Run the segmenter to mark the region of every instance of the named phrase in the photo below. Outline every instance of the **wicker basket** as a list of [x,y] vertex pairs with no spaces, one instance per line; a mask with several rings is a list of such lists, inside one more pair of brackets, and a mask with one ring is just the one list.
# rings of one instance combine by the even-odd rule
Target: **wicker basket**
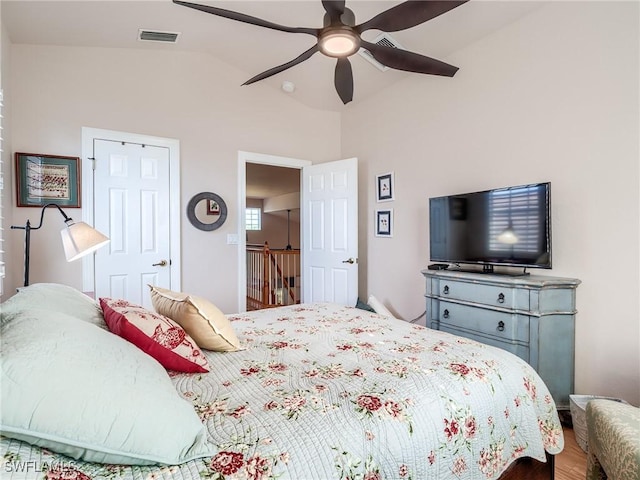
[[596,399],[603,399],[625,403],[628,403],[621,399],[609,397],[589,395],[570,395],[570,409],[575,437],[578,444],[585,452],[587,452],[588,446],[586,421],[586,408],[588,401]]

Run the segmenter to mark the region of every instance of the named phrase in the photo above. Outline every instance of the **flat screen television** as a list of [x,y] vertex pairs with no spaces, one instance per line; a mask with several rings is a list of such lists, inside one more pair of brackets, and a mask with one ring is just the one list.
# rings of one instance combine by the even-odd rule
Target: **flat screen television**
[[494,266],[545,268],[551,268],[551,223],[550,182],[546,182],[454,195],[429,198],[430,261],[448,264],[471,264],[482,265],[485,272],[492,272]]

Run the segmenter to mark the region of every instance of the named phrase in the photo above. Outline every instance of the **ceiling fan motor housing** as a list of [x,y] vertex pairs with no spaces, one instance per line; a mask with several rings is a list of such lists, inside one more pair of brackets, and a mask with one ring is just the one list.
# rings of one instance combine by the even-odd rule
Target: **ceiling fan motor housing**
[[[345,7],[343,12],[337,19],[341,24],[349,26],[355,26],[355,16],[354,12],[350,9]],[[324,14],[323,21],[323,27],[327,27],[332,25],[331,15],[328,12]]]
[[350,26],[339,25],[324,28],[318,38],[318,45],[321,52],[327,56],[340,58],[349,56],[357,52],[360,47],[360,35]]

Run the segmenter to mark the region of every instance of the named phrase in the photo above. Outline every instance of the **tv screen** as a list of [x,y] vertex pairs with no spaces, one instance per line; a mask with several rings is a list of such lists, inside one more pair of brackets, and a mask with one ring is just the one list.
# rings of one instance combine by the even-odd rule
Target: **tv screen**
[[430,223],[430,261],[456,264],[482,264],[488,272],[495,265],[543,268],[551,268],[551,229],[550,206],[550,182],[469,193],[429,198]]

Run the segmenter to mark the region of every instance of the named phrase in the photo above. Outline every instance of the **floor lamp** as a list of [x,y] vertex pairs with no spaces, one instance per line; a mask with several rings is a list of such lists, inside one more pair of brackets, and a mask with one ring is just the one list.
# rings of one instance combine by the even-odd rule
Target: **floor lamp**
[[36,227],[32,227],[28,219],[25,226],[11,226],[11,229],[18,229],[25,230],[24,287],[29,285],[30,238],[32,230],[36,230],[42,227],[45,211],[49,207],[56,207],[64,218],[66,226],[61,232],[63,246],[66,259],[69,262],[76,260],[87,254],[91,253],[105,245],[109,242],[109,238],[96,230],[84,222],[74,222],[73,219],[66,215],[60,206],[53,203],[48,203],[42,208],[39,225]]

